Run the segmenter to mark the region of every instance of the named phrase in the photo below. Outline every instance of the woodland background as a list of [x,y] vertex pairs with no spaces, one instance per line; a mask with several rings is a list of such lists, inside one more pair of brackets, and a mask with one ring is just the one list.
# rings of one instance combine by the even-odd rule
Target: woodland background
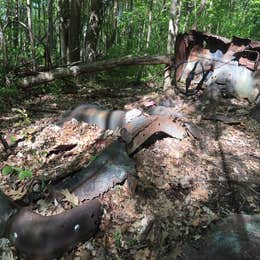
[[[126,0],[122,1],[116,0],[92,0],[88,1],[78,0],[71,1],[67,0],[5,0],[0,2],[0,45],[1,49],[0,58],[1,62],[0,71],[1,84],[0,89],[0,109],[5,109],[7,100],[12,103],[13,99],[23,95],[25,91],[16,87],[16,81],[19,77],[32,75],[37,71],[45,71],[75,63],[83,62],[88,63],[97,60],[105,60],[130,55],[138,56],[160,54],[172,54],[177,33],[196,29],[209,32],[227,37],[238,36],[259,39],[260,33],[259,29],[260,21],[259,16],[260,0],[225,1],[217,0],[174,0],[170,1],[164,0]],[[137,81],[151,79],[161,81],[160,74],[163,70],[162,66],[144,67],[138,67],[122,68],[98,75],[99,79],[105,80],[110,84],[121,84],[126,81],[133,80]],[[40,91],[63,92],[58,81],[49,86],[41,87]]]

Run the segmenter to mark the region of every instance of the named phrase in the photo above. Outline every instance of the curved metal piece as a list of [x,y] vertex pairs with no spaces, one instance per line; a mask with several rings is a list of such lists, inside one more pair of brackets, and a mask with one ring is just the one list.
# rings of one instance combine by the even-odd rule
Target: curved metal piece
[[0,190],[0,238],[2,237],[6,228],[7,223],[11,216],[13,216],[19,209],[19,207],[9,198]]
[[69,191],[74,193],[81,201],[94,198],[105,192],[116,184],[121,183],[126,179],[129,174],[133,174],[135,171],[135,165],[132,159],[128,155],[126,151],[126,147],[125,143],[118,140],[116,140],[103,150],[99,156],[87,166],[67,177],[63,181],[59,181],[49,186],[50,191],[54,194],[55,197],[58,197],[62,190],[68,189]]
[[92,237],[97,231],[100,223],[101,213],[101,203],[96,199],[86,204],[57,215],[51,216],[43,216],[33,212],[27,208],[23,208],[11,218],[5,232],[5,236],[9,238],[14,244],[16,248],[20,253],[25,254],[28,259],[54,259],[70,249],[80,242],[85,241]]
[[[162,132],[174,138],[181,140],[187,135],[186,132],[185,128],[184,128],[177,123],[173,122],[173,118],[169,116],[152,116],[150,117],[150,121],[147,125],[147,121],[143,121],[143,125],[139,125],[139,129],[138,132],[134,124],[134,121],[125,126],[124,131],[124,136],[127,136],[128,144],[128,153],[131,154],[133,153],[150,137],[156,133]],[[135,133],[131,132],[131,128],[135,130]]]

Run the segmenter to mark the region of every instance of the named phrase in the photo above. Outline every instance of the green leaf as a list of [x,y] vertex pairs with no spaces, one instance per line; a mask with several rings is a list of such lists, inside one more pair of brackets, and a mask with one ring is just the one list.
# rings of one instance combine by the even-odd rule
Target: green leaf
[[32,176],[32,172],[29,170],[24,170],[20,171],[20,172],[18,176],[19,179],[22,180],[23,180],[27,178],[31,178]]
[[13,144],[17,141],[15,136],[11,136],[10,139],[12,144]]
[[5,176],[10,174],[14,172],[14,170],[12,166],[9,166],[7,165],[3,167],[2,170],[2,174],[5,175]]
[[95,161],[97,159],[97,155],[95,155],[91,157],[91,161]]

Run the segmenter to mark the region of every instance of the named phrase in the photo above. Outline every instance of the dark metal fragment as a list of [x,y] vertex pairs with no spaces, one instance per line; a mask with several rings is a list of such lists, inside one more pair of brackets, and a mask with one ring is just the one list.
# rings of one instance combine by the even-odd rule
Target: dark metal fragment
[[185,122],[184,124],[189,133],[195,138],[200,140],[201,138],[202,140],[202,135],[201,131],[198,126],[197,126],[192,122]]
[[35,213],[26,208],[21,209],[19,212],[10,219],[8,227],[6,229],[5,236],[9,238],[14,244],[16,248],[21,254],[25,254],[28,259],[53,259],[56,257],[60,256],[67,251],[73,248],[77,243],[88,240],[90,238],[97,232],[100,222],[101,216],[101,203],[96,199],[86,204],[57,215],[51,216],[43,216]]
[[122,182],[126,179],[128,174],[133,174],[135,171],[135,165],[132,159],[131,160],[126,152],[126,148],[124,143],[120,141],[116,140],[110,145],[93,161],[86,167],[77,172],[72,175],[70,175],[63,180],[53,184],[50,188],[56,196],[63,190],[67,189],[75,194],[81,201],[94,198],[107,191],[115,185]]
[[10,217],[14,215],[19,209],[19,207],[9,198],[0,190],[0,238],[2,237],[6,228],[7,223]]

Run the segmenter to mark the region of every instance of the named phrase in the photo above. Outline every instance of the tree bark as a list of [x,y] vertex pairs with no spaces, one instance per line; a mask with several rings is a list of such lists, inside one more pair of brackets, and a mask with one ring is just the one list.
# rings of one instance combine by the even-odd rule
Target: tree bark
[[[169,25],[168,32],[167,49],[167,53],[169,56],[172,52],[175,44],[176,38],[178,31],[178,26],[180,14],[181,4],[181,0],[172,0],[170,11]],[[170,87],[171,87],[171,69],[169,66],[167,69],[166,67],[164,78],[164,90],[165,90]]]
[[46,55],[46,59],[48,63],[48,67],[51,68],[52,66],[52,51],[54,47],[53,26],[53,0],[49,0],[48,7],[48,23],[47,40],[48,44],[47,45]]
[[150,48],[149,47],[151,37],[152,25],[152,17],[153,5],[153,1],[155,0],[150,0],[150,3],[148,17],[148,28],[147,32],[146,45],[146,49]]
[[31,47],[32,62],[33,66],[33,71],[36,71],[36,66],[35,53],[35,49],[33,33],[32,28],[32,17],[31,4],[31,0],[27,0],[27,15],[28,25],[29,35]]
[[81,23],[81,0],[71,0],[70,3],[70,15],[69,34],[69,59],[70,63],[76,62],[80,60],[80,43]]
[[62,64],[64,65],[67,64],[68,58],[68,38],[69,32],[68,34],[69,22],[69,0],[59,0],[58,3],[59,23],[60,43],[60,48]]
[[86,54],[85,60],[91,62],[95,60],[97,55],[97,46],[99,38],[100,29],[101,23],[102,0],[91,0],[90,7],[90,14],[86,36],[85,42]]
[[118,0],[114,0],[113,3],[113,15],[112,28],[111,35],[109,36],[107,36],[106,43],[106,50],[108,50],[113,46],[116,41],[117,37],[117,28],[118,12]]
[[82,74],[87,73],[98,73],[96,72],[112,69],[121,66],[149,65],[156,65],[163,64],[172,65],[172,56],[150,56],[138,57],[126,56],[126,57],[104,61],[96,62],[88,64],[83,64],[76,66],[71,66],[67,68],[58,68],[54,70],[47,72],[41,72],[34,76],[25,77],[18,80],[18,85],[23,88],[27,88],[31,86],[37,85],[50,82],[56,79],[60,79],[68,77],[75,77]]
[[27,0],[26,2],[27,4],[27,15],[28,25],[29,35],[31,46],[32,57],[33,71],[36,71],[36,64],[35,55],[34,40],[32,28],[32,11],[31,0]]

